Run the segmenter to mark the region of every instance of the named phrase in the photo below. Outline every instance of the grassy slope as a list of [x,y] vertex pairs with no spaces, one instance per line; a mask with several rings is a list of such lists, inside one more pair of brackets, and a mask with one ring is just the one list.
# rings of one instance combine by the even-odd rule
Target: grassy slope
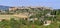
[[0,15],[0,19],[5,19],[16,18],[27,18],[27,16],[25,15]]

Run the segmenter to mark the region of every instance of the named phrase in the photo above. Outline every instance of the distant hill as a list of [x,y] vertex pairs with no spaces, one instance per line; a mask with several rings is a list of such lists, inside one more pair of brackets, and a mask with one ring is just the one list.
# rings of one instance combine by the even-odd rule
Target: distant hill
[[0,5],[0,10],[7,10],[11,7],[7,6]]

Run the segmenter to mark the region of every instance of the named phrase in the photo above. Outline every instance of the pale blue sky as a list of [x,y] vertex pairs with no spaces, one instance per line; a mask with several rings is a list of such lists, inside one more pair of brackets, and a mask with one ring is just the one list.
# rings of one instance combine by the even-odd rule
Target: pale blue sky
[[57,9],[59,9],[60,7],[60,0],[0,0],[0,5],[11,6],[44,6],[51,7]]

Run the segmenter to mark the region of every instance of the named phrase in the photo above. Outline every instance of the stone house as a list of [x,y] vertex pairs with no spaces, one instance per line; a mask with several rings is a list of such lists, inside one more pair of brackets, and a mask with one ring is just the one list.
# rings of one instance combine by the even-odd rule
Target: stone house
[[51,21],[50,20],[46,20],[45,22],[44,20],[44,26],[50,25],[51,23]]

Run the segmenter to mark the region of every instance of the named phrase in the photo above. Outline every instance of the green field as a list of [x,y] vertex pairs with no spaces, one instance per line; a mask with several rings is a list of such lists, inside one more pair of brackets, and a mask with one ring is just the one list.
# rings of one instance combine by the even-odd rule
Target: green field
[[10,20],[10,18],[18,18],[12,15],[0,15],[0,19],[6,19]]
[[27,16],[25,15],[0,15],[0,19],[8,19],[9,20],[11,18],[16,18],[14,19],[19,18],[27,18]]

